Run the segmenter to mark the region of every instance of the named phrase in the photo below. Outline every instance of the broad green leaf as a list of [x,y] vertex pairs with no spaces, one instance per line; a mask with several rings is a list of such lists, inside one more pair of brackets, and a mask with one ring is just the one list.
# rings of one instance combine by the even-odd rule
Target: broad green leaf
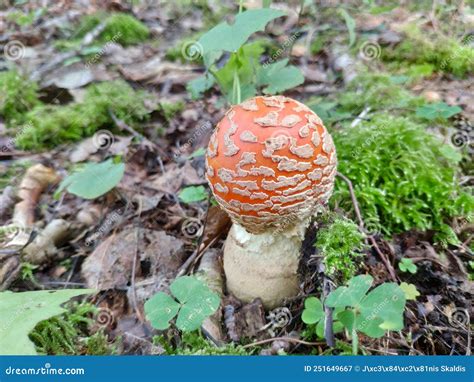
[[347,287],[343,286],[338,288],[329,294],[328,298],[325,301],[325,305],[332,307],[356,307],[370,288],[373,282],[372,276],[368,275],[361,275],[353,278],[349,281]]
[[415,285],[406,283],[407,282],[403,282],[400,284],[400,288],[404,291],[406,299],[409,300],[416,300],[417,297],[421,295],[420,294]]
[[0,355],[36,355],[34,344],[30,341],[28,335],[39,322],[60,314],[66,311],[61,305],[74,297],[81,295],[94,293],[95,291],[91,289],[65,289],[61,290],[39,291],[15,293],[11,292],[0,292]]
[[355,29],[356,25],[355,21],[351,16],[346,10],[342,8],[342,9],[339,10],[339,12],[344,19],[349,35],[349,46],[351,46],[354,44],[356,36],[355,35]]
[[160,330],[163,330],[168,328],[170,324],[169,321],[176,316],[180,308],[180,304],[167,294],[163,292],[158,292],[150,299],[144,304],[145,313],[147,318],[150,322],[153,327]]
[[302,315],[302,321],[307,324],[313,324],[321,320],[324,315],[323,306],[321,302],[318,298],[314,297],[310,297],[305,300],[304,307],[305,305]]
[[443,102],[439,103],[427,104],[416,109],[416,116],[422,118],[429,120],[440,119],[447,119],[463,111],[459,106],[450,106]]
[[202,281],[192,276],[184,276],[178,278],[170,285],[170,289],[173,295],[173,296],[177,298],[179,302],[183,304],[193,300],[194,296],[201,296],[202,292],[205,292],[209,290],[208,286]]
[[187,83],[186,88],[188,92],[191,96],[191,98],[195,100],[201,98],[204,92],[208,90],[213,86],[215,82],[214,78],[208,74],[206,74],[201,76],[194,79]]
[[56,195],[63,191],[65,189],[69,192],[85,199],[93,199],[103,195],[115,187],[120,181],[124,175],[125,167],[124,163],[115,163],[110,159],[100,163],[88,163],[82,168],[67,176],[61,183],[56,193]]
[[381,329],[388,330],[401,330],[403,327],[403,313],[406,302],[405,292],[395,283],[384,283],[373,290],[363,299],[359,305],[362,320],[373,318],[379,318],[383,321],[378,325]]
[[192,300],[182,306],[177,318],[176,325],[180,330],[186,331],[190,331],[198,329],[201,326],[204,319],[213,314],[218,308],[220,303],[220,299],[218,295],[208,289],[207,291],[202,291],[194,295]]
[[198,202],[206,199],[207,198],[207,194],[206,189],[202,186],[189,186],[191,187],[187,187],[180,191],[179,196],[180,199],[185,203],[189,203]]
[[357,325],[356,329],[359,331],[364,333],[369,336],[373,338],[380,338],[385,334],[386,330],[382,329],[381,326],[384,320],[379,317],[375,316],[367,316],[363,314],[359,314],[357,317]]
[[353,310],[344,310],[337,314],[337,318],[342,324],[350,332],[352,331],[356,316]]
[[260,86],[265,86],[263,92],[267,94],[273,94],[280,93],[286,90],[302,84],[304,81],[304,77],[300,69],[294,66],[285,66],[289,60],[285,59],[270,65],[264,68],[262,67],[259,71],[257,84]]
[[278,10],[268,8],[248,10],[237,15],[233,24],[231,25],[226,22],[221,23],[207,32],[198,40],[203,49],[203,56],[206,66],[209,67],[221,56],[223,51],[234,52],[238,50],[248,39],[252,34],[258,31],[262,31],[268,23],[276,18],[283,16],[285,13]]

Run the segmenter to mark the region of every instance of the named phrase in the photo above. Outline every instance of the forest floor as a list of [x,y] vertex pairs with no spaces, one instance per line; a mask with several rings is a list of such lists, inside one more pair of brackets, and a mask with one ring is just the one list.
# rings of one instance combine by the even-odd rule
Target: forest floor
[[[341,329],[329,338],[301,319],[306,297],[327,298],[323,285],[335,290],[356,275],[370,274],[376,283],[405,283],[406,299],[402,330],[386,331],[380,337],[357,333],[360,354],[419,354],[470,355],[473,348],[472,328],[474,285],[473,156],[474,82],[474,10],[463,4],[453,6],[424,2],[381,3],[350,1],[334,5],[332,1],[308,2],[274,2],[270,6],[289,15],[269,23],[264,31],[251,35],[251,41],[259,44],[260,63],[285,59],[304,76],[304,82],[289,85],[281,92],[310,106],[321,118],[336,142],[339,173],[350,180],[353,190],[338,176],[334,195],[324,213],[314,218],[303,245],[299,295],[276,310],[266,311],[259,299],[245,305],[226,291],[221,259],[224,241],[232,223],[214,201],[205,178],[205,150],[214,128],[230,105],[217,85],[197,90],[191,86],[206,72],[197,42],[204,32],[239,13],[239,4],[228,1],[136,1],[56,1],[43,8],[33,2],[2,6],[0,17],[0,133],[0,291],[14,292],[90,288],[96,292],[76,300],[62,315],[39,322],[28,336],[40,354],[347,354],[353,350],[354,333]],[[179,276],[204,274],[221,301],[219,309],[197,331],[180,331],[174,323],[166,331],[152,328],[143,305],[159,291],[168,293],[170,284]],[[68,186],[58,193],[58,183],[88,163],[106,163],[110,170],[99,174],[99,183],[105,182],[105,194],[96,180],[76,179],[76,188]],[[118,184],[110,186],[118,162],[126,166]],[[244,9],[261,8],[258,1],[244,2]],[[224,54],[216,65],[222,68],[230,54]]]

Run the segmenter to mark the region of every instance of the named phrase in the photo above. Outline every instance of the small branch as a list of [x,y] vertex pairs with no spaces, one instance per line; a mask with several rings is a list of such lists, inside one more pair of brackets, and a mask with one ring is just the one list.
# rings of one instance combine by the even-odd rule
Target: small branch
[[379,256],[387,269],[393,281],[397,282],[397,277],[395,271],[383,252],[380,249],[374,237],[365,231],[364,222],[360,210],[359,206],[353,187],[352,183],[347,177],[342,174],[338,172],[337,175],[348,185],[349,191],[354,208],[355,213],[359,224],[359,229],[364,233]]
[[358,202],[354,191],[352,182],[344,175],[339,172],[337,172],[337,176],[339,177],[348,185],[349,191],[356,216],[359,223],[359,229],[363,232],[365,232],[364,223],[360,210]]

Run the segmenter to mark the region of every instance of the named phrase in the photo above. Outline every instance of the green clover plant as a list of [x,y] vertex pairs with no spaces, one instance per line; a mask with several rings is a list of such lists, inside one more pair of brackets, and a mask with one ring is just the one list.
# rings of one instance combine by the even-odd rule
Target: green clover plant
[[153,327],[160,330],[164,330],[168,328],[172,319],[177,316],[176,323],[176,327],[184,332],[196,330],[201,326],[203,321],[217,310],[220,303],[220,299],[218,295],[210,290],[208,286],[203,282],[192,276],[184,276],[178,278],[170,285],[170,289],[172,296],[163,292],[158,292],[150,299],[145,304],[145,314]]
[[417,271],[417,266],[413,263],[412,259],[406,258],[402,258],[398,265],[399,269],[403,272],[411,272],[409,273],[415,274]]
[[[394,283],[384,283],[369,291],[373,283],[373,278],[368,275],[361,275],[352,278],[346,285],[338,288],[329,294],[324,302],[327,307],[334,308],[334,332],[339,326],[343,327],[351,333],[353,353],[358,354],[358,337],[357,332],[361,332],[372,338],[378,338],[384,335],[386,331],[401,330],[403,326],[403,314],[407,298],[404,290]],[[303,322],[310,324],[318,323],[320,325],[319,334],[324,333],[323,304],[315,297],[309,297],[305,302],[305,307],[302,317]]]

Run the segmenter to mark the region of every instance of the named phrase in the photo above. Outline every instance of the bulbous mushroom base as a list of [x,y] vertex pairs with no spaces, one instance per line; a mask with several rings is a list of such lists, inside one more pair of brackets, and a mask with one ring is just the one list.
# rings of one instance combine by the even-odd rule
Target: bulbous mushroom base
[[285,299],[297,295],[299,290],[298,269],[300,251],[304,234],[304,226],[298,226],[282,232],[275,231],[271,233],[253,234],[247,232],[243,227],[234,223],[231,228],[224,247],[224,269],[227,281],[227,290],[244,302],[250,302],[258,297],[262,299],[265,308],[270,309],[281,305]]

